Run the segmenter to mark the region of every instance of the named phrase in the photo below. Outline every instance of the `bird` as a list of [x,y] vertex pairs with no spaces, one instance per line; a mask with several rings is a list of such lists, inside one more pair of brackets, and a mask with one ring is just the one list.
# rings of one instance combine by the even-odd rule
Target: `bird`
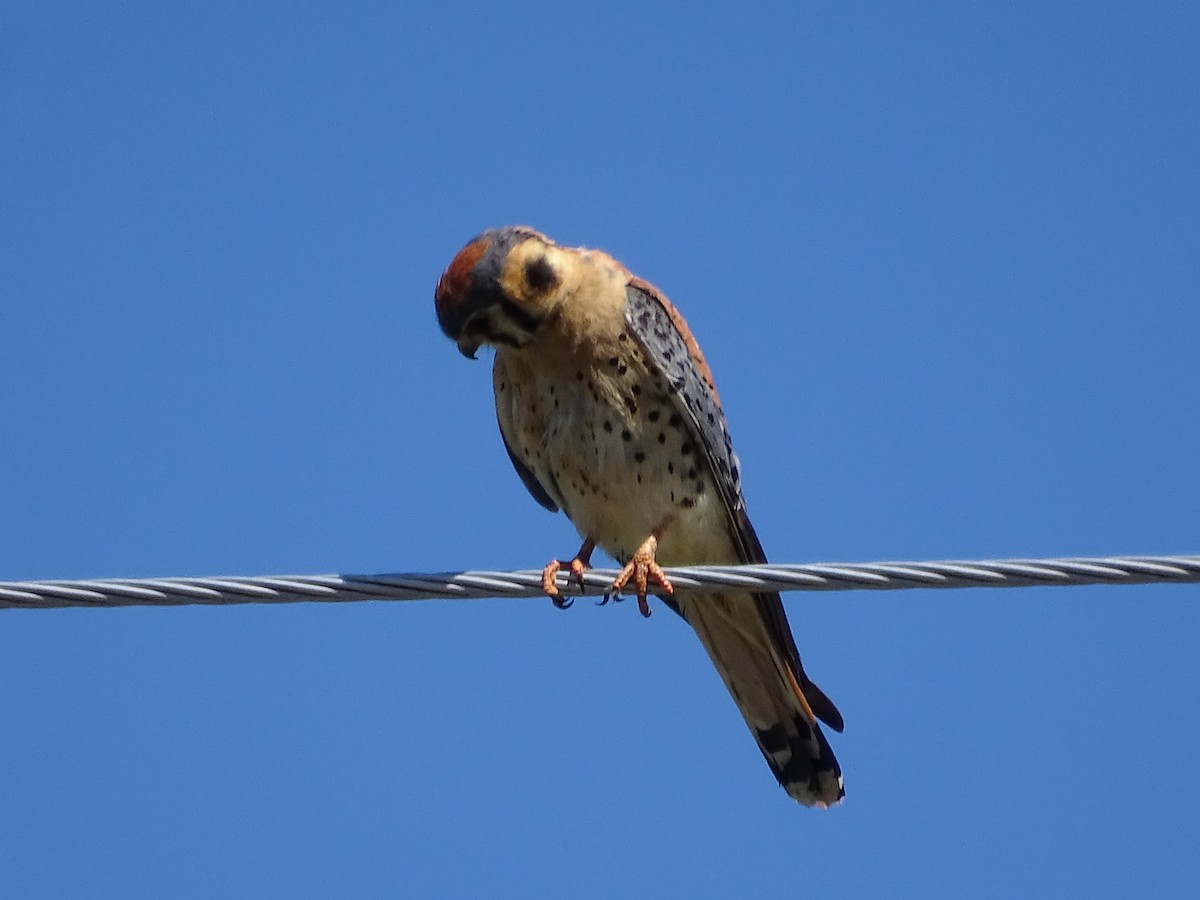
[[779,593],[766,591],[676,592],[661,566],[766,563],[766,555],[746,512],[740,469],[711,371],[684,319],[663,293],[602,250],[561,246],[531,227],[509,226],[483,231],[455,255],[435,285],[435,310],[441,330],[470,359],[484,346],[494,349],[493,384],[499,430],[509,459],[527,490],[546,510],[565,512],[583,540],[579,552],[569,560],[554,559],[543,569],[543,588],[559,607],[569,606],[554,582],[563,567],[579,585],[597,545],[624,567],[604,597],[617,597],[632,583],[642,615],[650,615],[647,594],[654,593],[695,630],[781,787],[800,804],[826,809],[846,795],[841,768],[818,721],[841,733],[843,715],[804,671]]

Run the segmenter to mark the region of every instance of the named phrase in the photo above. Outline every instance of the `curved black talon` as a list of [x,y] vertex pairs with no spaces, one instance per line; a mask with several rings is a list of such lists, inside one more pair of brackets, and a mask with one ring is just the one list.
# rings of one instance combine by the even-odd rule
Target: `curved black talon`
[[623,597],[620,592],[615,592],[611,588],[604,591],[603,598],[595,605],[600,606],[606,605],[610,600],[616,603],[623,602]]
[[562,610],[568,609],[574,604],[574,598],[563,596],[561,593],[556,595],[551,595],[550,599],[555,607]]

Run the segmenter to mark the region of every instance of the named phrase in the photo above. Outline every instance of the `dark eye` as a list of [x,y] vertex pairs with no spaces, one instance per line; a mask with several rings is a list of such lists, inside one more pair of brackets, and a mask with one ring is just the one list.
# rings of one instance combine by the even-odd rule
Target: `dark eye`
[[542,293],[552,289],[558,285],[559,279],[553,267],[542,255],[525,264],[525,278],[527,283],[535,292]]

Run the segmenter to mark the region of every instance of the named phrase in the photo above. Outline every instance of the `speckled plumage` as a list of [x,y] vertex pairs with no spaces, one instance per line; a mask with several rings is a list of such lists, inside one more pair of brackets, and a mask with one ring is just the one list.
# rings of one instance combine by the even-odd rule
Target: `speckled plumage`
[[[493,377],[498,421],[506,449],[525,485],[543,506],[564,511],[585,540],[583,563],[593,542],[625,565],[633,558],[670,565],[766,562],[766,556],[745,512],[739,469],[711,373],[681,316],[662,294],[601,251],[560,247],[531,229],[513,227],[486,232],[459,252],[439,281],[435,299],[440,325],[467,356],[483,343],[496,347]],[[824,807],[844,796],[840,768],[816,721],[818,717],[840,732],[843,720],[834,706],[804,674],[778,593],[671,594],[660,586],[664,598],[694,627],[782,786],[799,802]]]

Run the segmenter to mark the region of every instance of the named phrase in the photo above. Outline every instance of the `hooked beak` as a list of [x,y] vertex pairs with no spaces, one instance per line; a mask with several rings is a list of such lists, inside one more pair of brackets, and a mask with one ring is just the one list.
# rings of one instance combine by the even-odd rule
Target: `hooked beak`
[[456,342],[459,352],[466,358],[472,360],[477,360],[476,354],[480,346],[479,342],[466,337],[460,337]]

